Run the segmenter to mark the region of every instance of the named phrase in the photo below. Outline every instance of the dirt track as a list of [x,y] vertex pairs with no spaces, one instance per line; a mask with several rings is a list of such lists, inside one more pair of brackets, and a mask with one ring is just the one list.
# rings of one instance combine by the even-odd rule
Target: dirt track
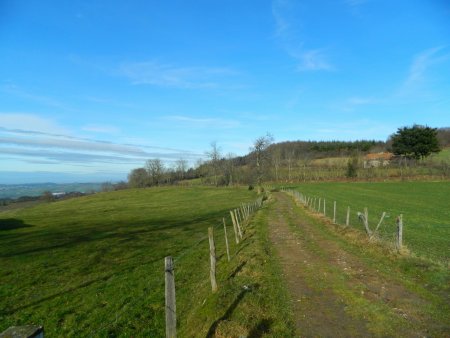
[[319,228],[311,222],[305,212],[296,205],[291,197],[283,193],[273,193],[275,201],[270,205],[269,228],[269,235],[282,266],[283,272],[291,297],[298,336],[306,337],[354,337],[385,336],[422,337],[427,336],[426,320],[419,310],[428,305],[426,301],[410,291],[395,279],[380,273],[374,268],[368,265],[356,254],[345,248],[332,232]]

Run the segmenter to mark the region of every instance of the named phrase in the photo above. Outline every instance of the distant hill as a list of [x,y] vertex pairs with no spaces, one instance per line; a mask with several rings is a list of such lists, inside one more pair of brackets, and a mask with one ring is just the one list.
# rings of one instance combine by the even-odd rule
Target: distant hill
[[22,196],[38,196],[42,195],[44,191],[57,192],[77,192],[88,193],[93,191],[97,191],[101,190],[102,183],[70,183],[66,184],[46,183],[38,183],[36,184],[15,184],[11,185],[5,184],[0,184],[0,198],[18,198]]

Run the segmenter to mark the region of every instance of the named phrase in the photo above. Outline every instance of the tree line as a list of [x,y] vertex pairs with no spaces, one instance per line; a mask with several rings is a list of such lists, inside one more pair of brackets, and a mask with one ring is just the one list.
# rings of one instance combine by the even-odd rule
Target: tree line
[[[359,164],[358,159],[369,152],[392,152],[399,156],[414,160],[422,159],[432,153],[438,152],[442,147],[450,146],[450,128],[431,128],[427,126],[414,125],[410,127],[398,128],[397,132],[390,136],[386,142],[373,140],[339,141],[290,141],[275,143],[270,133],[255,139],[249,153],[243,156],[237,156],[231,153],[223,154],[221,149],[217,142],[212,142],[209,149],[205,153],[205,160],[198,160],[195,166],[189,166],[188,162],[182,159],[177,160],[173,166],[167,167],[162,160],[157,158],[148,160],[142,168],[133,169],[128,176],[128,186],[135,188],[174,184],[181,181],[196,179],[202,184],[218,186],[240,184],[247,184],[251,186],[260,187],[263,182],[268,180],[275,181],[283,180],[290,181],[294,178],[294,170],[296,174],[296,179],[302,178],[306,180],[315,175],[310,170],[335,171],[330,177],[355,177]],[[321,163],[319,159],[329,159],[331,158],[348,158],[348,162],[343,165],[337,161],[330,160],[326,163]]]

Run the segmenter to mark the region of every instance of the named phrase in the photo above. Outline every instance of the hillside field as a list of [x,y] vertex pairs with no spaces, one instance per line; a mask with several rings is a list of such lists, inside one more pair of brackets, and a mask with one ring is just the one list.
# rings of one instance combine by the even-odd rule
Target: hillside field
[[381,230],[383,238],[392,241],[396,230],[395,219],[399,214],[403,214],[404,226],[403,241],[412,253],[447,265],[450,257],[450,181],[444,181],[439,182],[388,182],[366,183],[361,182],[349,183],[313,183],[297,185],[295,189],[310,197],[325,198],[327,207],[327,216],[332,218],[333,206],[333,201],[337,202],[337,223],[345,224],[347,206],[351,207],[351,226],[363,230],[363,226],[358,220],[356,213],[358,211],[362,212],[365,206],[369,209],[369,222],[372,228],[376,226],[383,211],[387,212],[389,216],[382,225]]
[[[218,188],[197,187],[193,188],[160,188],[129,190],[98,194],[64,201],[42,204],[37,207],[0,212],[0,332],[13,325],[39,324],[44,326],[47,337],[89,336],[94,337],[139,336],[164,337],[164,256],[174,255],[177,292],[177,308],[179,332],[183,336],[205,335],[209,331],[227,330],[232,334],[262,331],[257,312],[262,310],[266,316],[273,312],[279,327],[275,332],[283,332],[288,329],[282,318],[289,317],[281,304],[283,293],[275,273],[263,262],[270,262],[269,250],[261,250],[258,232],[249,229],[244,235],[253,237],[238,248],[235,243],[228,211],[242,203],[256,200],[256,194],[243,188]],[[209,247],[206,235],[208,226],[214,226],[218,259],[218,274],[219,292],[212,296],[209,278]],[[222,315],[225,322],[231,315],[226,309],[242,299],[242,285],[253,286],[266,285],[267,291],[263,287],[246,297],[250,305],[241,305],[242,310],[236,310],[233,315],[243,324],[239,327],[213,326]],[[226,217],[232,262],[227,262],[224,246],[222,217]]]

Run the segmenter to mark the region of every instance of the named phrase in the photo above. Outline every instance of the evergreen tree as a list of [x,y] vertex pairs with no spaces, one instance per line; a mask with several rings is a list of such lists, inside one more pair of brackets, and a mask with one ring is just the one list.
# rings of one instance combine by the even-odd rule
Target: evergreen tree
[[434,152],[439,152],[440,149],[437,137],[437,129],[419,125],[414,125],[411,127],[405,127],[399,128],[397,132],[392,137],[392,149],[395,155],[403,155],[409,158],[420,159],[425,157]]

